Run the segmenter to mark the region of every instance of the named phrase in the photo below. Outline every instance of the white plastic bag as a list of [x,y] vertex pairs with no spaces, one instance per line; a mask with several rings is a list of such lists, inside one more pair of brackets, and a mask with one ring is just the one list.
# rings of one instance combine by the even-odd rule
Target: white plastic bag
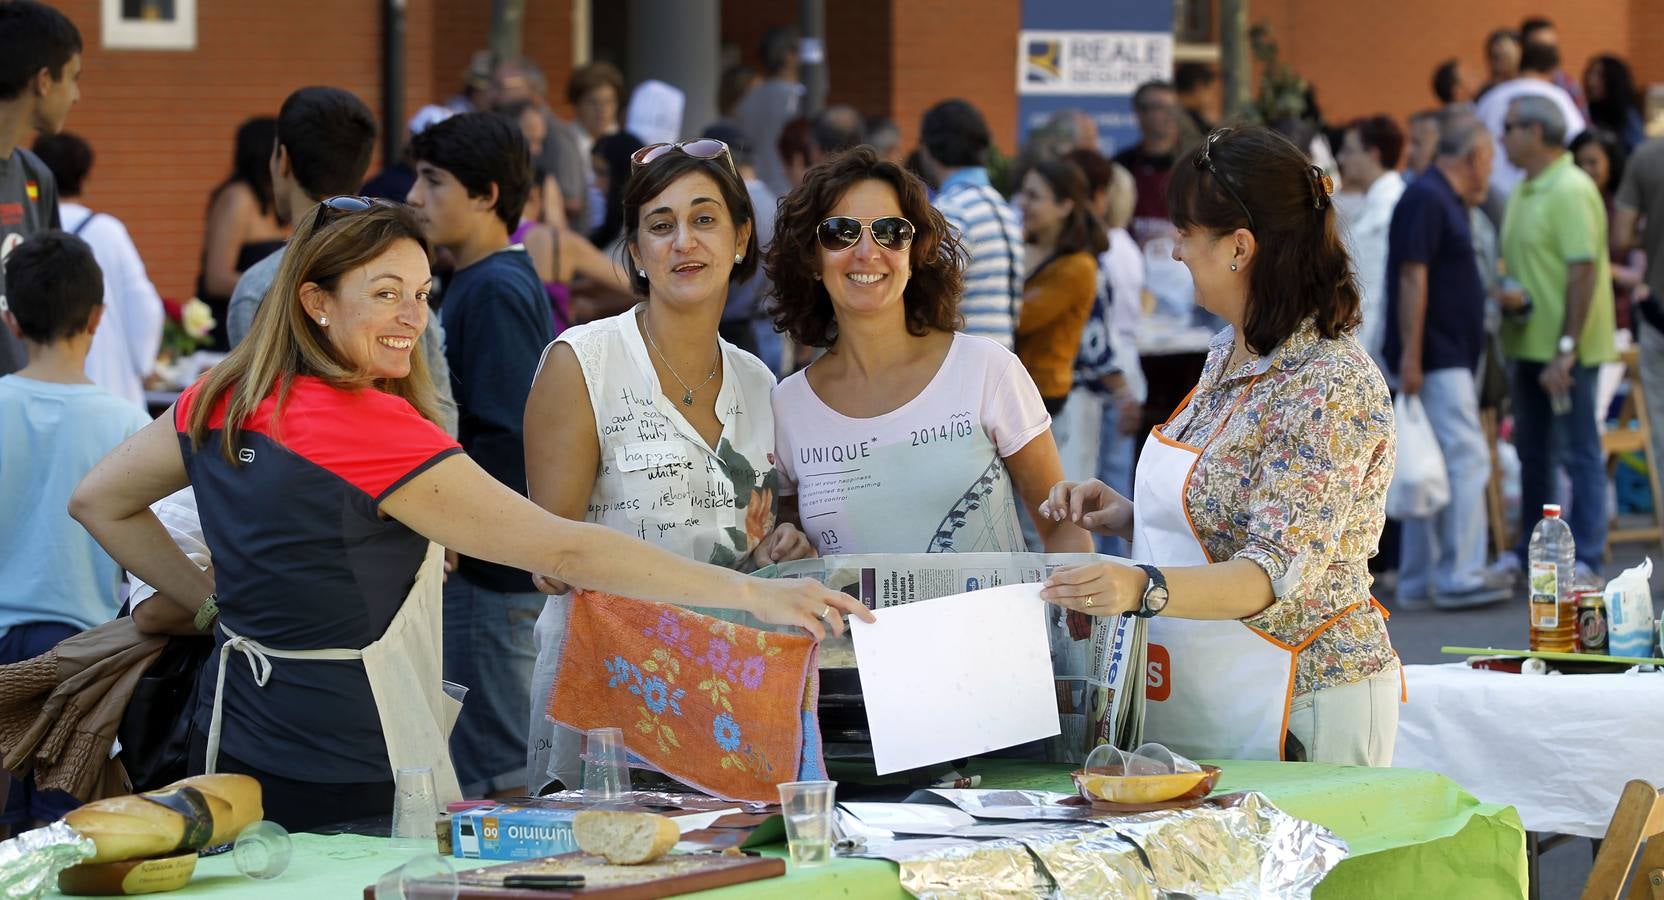
[[1450,502],[1450,487],[1445,463],[1430,422],[1418,396],[1400,393],[1394,404],[1397,437],[1396,470],[1386,498],[1386,514],[1398,520],[1426,518],[1438,512]]

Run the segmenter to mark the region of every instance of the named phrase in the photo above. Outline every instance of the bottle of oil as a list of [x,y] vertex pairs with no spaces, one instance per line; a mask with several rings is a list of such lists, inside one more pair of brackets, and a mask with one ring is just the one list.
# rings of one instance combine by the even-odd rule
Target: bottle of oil
[[1568,526],[1561,517],[1561,507],[1556,504],[1545,504],[1542,518],[1533,531],[1529,547],[1529,566],[1530,649],[1536,651],[1575,652],[1577,631],[1575,598],[1573,592],[1575,557],[1574,539]]

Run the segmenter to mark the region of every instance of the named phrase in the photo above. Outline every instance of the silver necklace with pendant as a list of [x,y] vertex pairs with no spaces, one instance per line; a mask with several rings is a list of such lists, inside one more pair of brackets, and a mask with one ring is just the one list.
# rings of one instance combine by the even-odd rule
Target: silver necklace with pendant
[[694,394],[712,381],[720,368],[720,343],[717,349],[717,353],[713,363],[713,367],[706,380],[696,387],[689,387],[686,381],[682,379],[654,339],[650,322],[645,321],[647,315],[643,314],[643,331],[647,338],[649,344],[657,354],[675,379],[684,389],[682,404],[687,407],[692,407],[694,400]]

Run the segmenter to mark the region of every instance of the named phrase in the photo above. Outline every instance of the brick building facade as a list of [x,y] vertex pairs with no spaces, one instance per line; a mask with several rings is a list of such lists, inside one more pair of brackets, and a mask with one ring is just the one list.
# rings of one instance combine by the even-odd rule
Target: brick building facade
[[[167,296],[188,297],[197,275],[208,192],[230,172],[233,132],[250,115],[274,114],[286,93],[306,84],[330,84],[353,90],[381,112],[381,4],[375,0],[289,0],[276,4],[212,1],[197,4],[197,49],[191,52],[107,50],[101,46],[99,0],[53,0],[79,24],[87,46],[81,100],[67,126],[90,140],[99,158],[85,192],[88,203],[126,221],[159,289]],[[1482,72],[1481,42],[1489,30],[1535,12],[1558,22],[1568,70],[1577,73],[1589,55],[1612,51],[1631,59],[1642,82],[1664,81],[1664,60],[1644,51],[1664,41],[1664,4],[1656,0],[1397,0],[1388,18],[1379,5],[1343,0],[1251,0],[1251,20],[1271,23],[1289,64],[1318,86],[1323,111],[1333,120],[1381,111],[1401,118],[1430,103],[1429,75],[1440,60],[1457,55]],[[826,45],[831,78],[828,100],[894,118],[910,146],[924,108],[945,97],[963,96],[982,108],[1006,153],[1016,145],[1015,61],[1021,4],[1015,0],[844,0],[827,6]],[[471,53],[486,46],[491,0],[407,0],[405,115],[455,92]],[[567,115],[564,85],[573,66],[573,4],[565,0],[526,0],[525,48],[550,77],[552,105]],[[769,27],[794,22],[798,4],[789,0],[721,0],[722,42],[731,55],[756,65],[757,43]],[[597,35],[594,53],[604,55],[603,36]]]

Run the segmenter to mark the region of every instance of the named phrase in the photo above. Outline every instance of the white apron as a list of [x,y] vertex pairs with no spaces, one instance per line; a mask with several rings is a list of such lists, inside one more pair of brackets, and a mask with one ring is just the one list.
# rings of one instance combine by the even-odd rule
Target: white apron
[[206,773],[215,773],[221,734],[223,691],[226,667],[234,649],[247,657],[257,685],[265,686],[271,671],[270,658],[294,660],[362,660],[376,705],[390,763],[389,780],[401,768],[431,767],[440,807],[463,798],[450,758],[447,741],[461,709],[461,687],[442,681],[442,617],[443,549],[432,542],[409,593],[382,637],[361,649],[276,650],[237,633],[220,623],[227,640],[221,647],[207,746]]
[[[1292,695],[1295,654],[1299,650],[1237,620],[1203,621],[1159,615],[1148,620],[1145,737],[1193,759],[1281,759]],[[1192,471],[1207,444],[1198,447],[1168,439],[1163,432],[1171,418],[1147,437],[1136,469],[1133,559],[1158,566],[1195,566],[1213,563],[1192,528],[1185,496]],[[1253,384],[1252,380],[1207,441],[1211,443],[1242,403]]]

